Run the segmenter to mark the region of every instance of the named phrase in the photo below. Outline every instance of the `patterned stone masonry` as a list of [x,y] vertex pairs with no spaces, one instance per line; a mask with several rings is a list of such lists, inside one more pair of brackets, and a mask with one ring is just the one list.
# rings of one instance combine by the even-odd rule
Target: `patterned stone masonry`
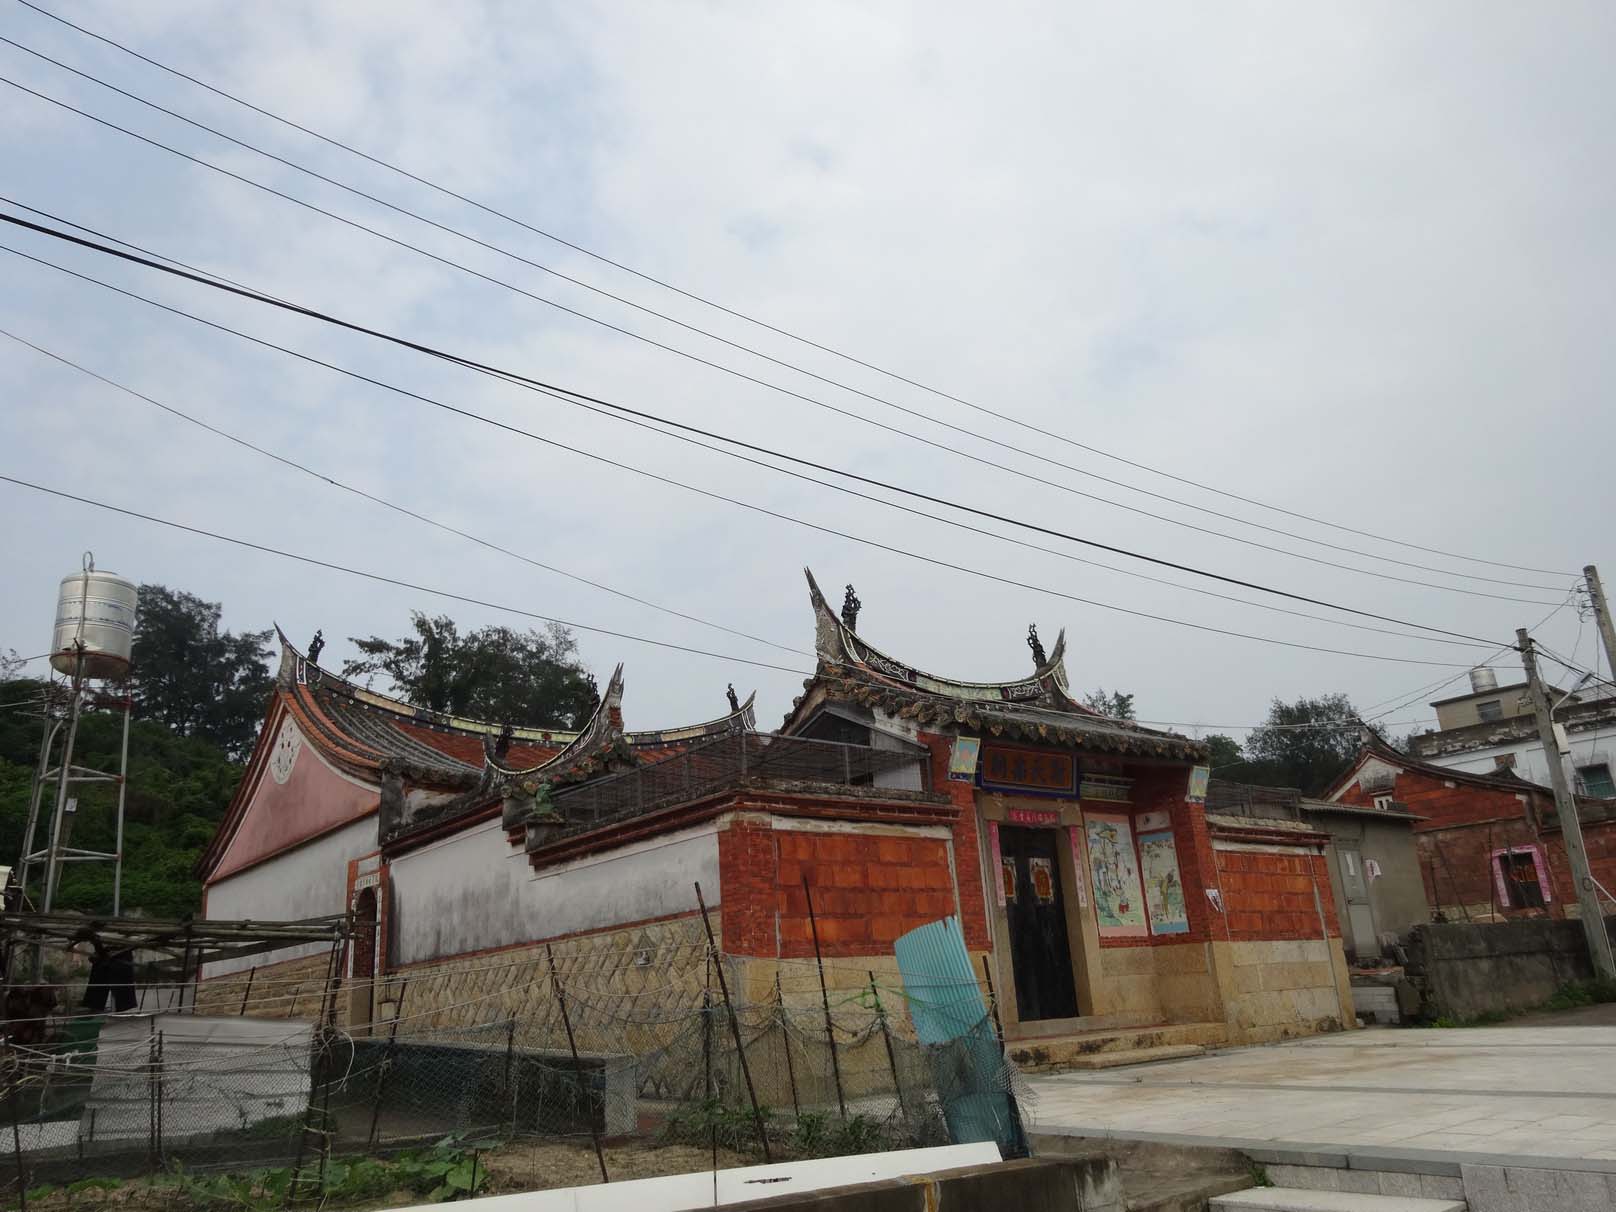
[[266,1018],[313,1018],[320,1013],[330,962],[329,949],[322,949],[317,954],[265,964],[223,976],[203,979],[196,988],[195,1010],[198,1014]]

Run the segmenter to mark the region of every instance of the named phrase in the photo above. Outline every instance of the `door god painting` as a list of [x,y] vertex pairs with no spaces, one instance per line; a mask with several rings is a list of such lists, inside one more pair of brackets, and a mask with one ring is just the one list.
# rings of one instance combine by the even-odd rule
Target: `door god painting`
[[1098,926],[1101,937],[1142,936],[1148,934],[1142,890],[1129,817],[1113,814],[1084,814]]
[[1169,830],[1142,834],[1138,838],[1141,866],[1151,929],[1155,935],[1186,933],[1189,928],[1173,833]]

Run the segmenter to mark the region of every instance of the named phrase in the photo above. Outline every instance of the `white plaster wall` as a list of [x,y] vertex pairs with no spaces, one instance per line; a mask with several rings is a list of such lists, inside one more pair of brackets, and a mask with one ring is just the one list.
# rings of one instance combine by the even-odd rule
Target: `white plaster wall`
[[[1548,787],[1550,775],[1541,744],[1534,740],[1523,740],[1462,753],[1438,756],[1427,759],[1431,764],[1468,773],[1487,774],[1497,771],[1495,756],[1512,753],[1516,755],[1514,773],[1524,779]],[[1591,732],[1570,734],[1571,759],[1569,764],[1573,767],[1604,762],[1616,773],[1616,727],[1602,734]]]
[[[205,918],[212,920],[241,920],[282,921],[345,913],[348,861],[377,850],[377,818],[374,814],[208,886]],[[257,965],[283,962],[325,949],[321,943],[206,966],[204,978],[216,977]]]
[[710,907],[720,901],[717,831],[711,826],[658,838],[548,869],[535,876],[522,849],[511,846],[498,819],[404,855],[390,863],[392,920],[389,964],[404,964],[692,911],[696,908],[694,885],[699,880]]

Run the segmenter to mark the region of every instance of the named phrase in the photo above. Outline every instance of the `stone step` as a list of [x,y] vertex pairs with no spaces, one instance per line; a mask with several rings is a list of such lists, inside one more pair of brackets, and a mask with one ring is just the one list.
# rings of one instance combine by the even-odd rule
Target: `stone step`
[[1204,1054],[1205,1048],[1196,1044],[1179,1044],[1099,1052],[1075,1057],[1062,1063],[1062,1068],[1069,1070],[1100,1070],[1141,1064],[1158,1061],[1187,1058]]
[[1212,1212],[1466,1212],[1467,1204],[1461,1200],[1435,1199],[1407,1196],[1377,1195],[1278,1187],[1256,1187],[1214,1197],[1207,1203]]
[[[1006,1045],[1010,1058],[1021,1069],[1032,1072],[1050,1072],[1068,1069],[1109,1067],[1097,1058],[1113,1054],[1129,1054],[1169,1048],[1193,1046],[1196,1052],[1179,1052],[1178,1056],[1192,1056],[1207,1047],[1218,1047],[1227,1041],[1228,1029],[1225,1023],[1187,1023],[1083,1031],[1057,1036],[1010,1040]],[[1159,1053],[1142,1059],[1169,1059],[1166,1053]],[[1113,1064],[1139,1063],[1136,1059],[1109,1062]]]

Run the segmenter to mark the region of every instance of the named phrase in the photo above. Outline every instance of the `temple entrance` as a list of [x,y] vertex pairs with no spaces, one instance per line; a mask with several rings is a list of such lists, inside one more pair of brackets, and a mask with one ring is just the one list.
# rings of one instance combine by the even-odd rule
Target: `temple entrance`
[[1000,846],[1008,929],[1019,1021],[1028,1021],[1077,1017],[1078,1009],[1057,852],[1058,831],[1051,829],[1000,827]]
[[378,912],[377,894],[375,888],[365,888],[356,895],[353,906],[351,943],[352,953],[352,975],[350,987],[350,1024],[357,1029],[369,1026],[373,1016],[373,989],[375,970]]

